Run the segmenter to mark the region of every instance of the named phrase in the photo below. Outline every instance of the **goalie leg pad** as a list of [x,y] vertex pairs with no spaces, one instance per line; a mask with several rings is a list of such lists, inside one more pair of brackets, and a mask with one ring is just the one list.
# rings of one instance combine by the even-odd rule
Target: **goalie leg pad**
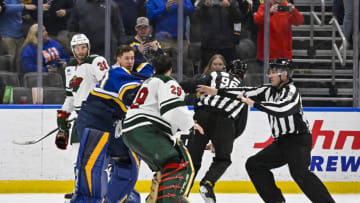
[[[105,170],[108,166],[109,158],[106,152],[107,152],[108,141],[109,137],[109,133],[93,129],[86,128],[83,135],[81,140],[80,145],[76,166],[75,189],[74,196],[70,202],[90,202],[94,203],[101,202],[106,193],[107,183],[107,174]],[[86,200],[91,199],[91,202]]]
[[156,203],[157,198],[158,194],[159,185],[161,180],[161,172],[159,171],[155,173],[153,179],[152,178],[152,183],[150,193],[146,198],[146,203]]
[[129,157],[123,157],[113,162],[113,170],[110,171],[110,180],[108,184],[108,188],[106,198],[109,203],[117,202],[134,203],[140,203],[140,196],[136,195],[137,193],[134,189],[134,187],[138,178],[139,166],[139,159],[135,153],[129,150],[128,151]]
[[181,163],[167,163],[161,171],[161,178],[159,183],[157,199],[156,203],[186,203],[191,202],[187,198],[191,187],[194,176],[194,169],[190,155],[180,140],[178,139],[175,147],[179,153],[181,159]]

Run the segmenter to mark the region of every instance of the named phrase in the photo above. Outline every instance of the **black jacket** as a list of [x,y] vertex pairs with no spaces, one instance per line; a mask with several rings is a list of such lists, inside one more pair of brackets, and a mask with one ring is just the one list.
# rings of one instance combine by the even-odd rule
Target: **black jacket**
[[241,14],[237,0],[229,0],[230,4],[230,7],[221,7],[217,6],[209,7],[204,5],[205,0],[201,0],[198,7],[196,9],[194,15],[200,19],[201,31],[201,44],[202,48],[214,48],[218,49],[225,48],[234,48],[234,23],[240,23],[245,16],[245,14]]
[[[96,53],[100,55],[103,55],[105,47],[105,0],[78,0],[72,12],[68,27],[69,31],[72,32],[83,33],[89,38],[91,46],[91,53]],[[125,43],[121,40],[125,40],[125,32],[123,22],[121,16],[119,7],[115,3],[111,1],[111,45],[116,46]]]
[[[43,21],[44,25],[45,26],[48,33],[52,35],[57,35],[60,31],[68,29],[67,28],[68,21],[71,15],[71,11],[74,5],[73,0],[52,0],[50,4],[51,5],[48,11],[44,11],[43,17]],[[67,14],[63,17],[58,17],[55,12],[61,9],[65,9]],[[31,15],[34,19],[37,19],[37,11],[33,11],[32,10]],[[37,5],[38,4],[38,0],[33,0],[33,4]],[[48,0],[43,0],[44,4],[50,1]]]

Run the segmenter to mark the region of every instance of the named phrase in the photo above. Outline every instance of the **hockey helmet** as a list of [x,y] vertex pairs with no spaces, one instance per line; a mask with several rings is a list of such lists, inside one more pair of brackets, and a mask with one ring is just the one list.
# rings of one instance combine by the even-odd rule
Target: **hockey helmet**
[[232,73],[240,76],[240,78],[243,78],[245,74],[247,69],[247,65],[246,63],[241,61],[240,59],[238,59],[231,61],[226,67],[227,73],[230,69],[232,72]]
[[89,40],[85,34],[76,34],[72,37],[71,44],[71,48],[74,55],[76,57],[74,50],[74,46],[77,45],[83,44],[87,44],[88,48],[88,55],[90,55],[90,44]]
[[292,78],[294,66],[294,64],[291,60],[284,58],[278,58],[271,61],[269,63],[269,71],[272,70],[276,70],[278,74],[279,75],[280,75],[285,71],[287,72],[287,76],[289,79]]

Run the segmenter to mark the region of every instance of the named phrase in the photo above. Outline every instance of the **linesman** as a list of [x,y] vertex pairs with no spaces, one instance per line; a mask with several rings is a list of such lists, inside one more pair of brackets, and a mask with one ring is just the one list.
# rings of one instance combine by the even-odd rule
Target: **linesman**
[[[216,198],[213,189],[216,183],[225,172],[227,168],[232,164],[231,155],[235,138],[241,135],[246,126],[248,109],[247,105],[235,97],[231,98],[225,96],[213,95],[202,95],[199,99],[194,108],[195,112],[194,118],[204,129],[205,136],[198,133],[189,136],[188,147],[189,151],[192,158],[195,170],[195,176],[201,166],[202,158],[204,151],[207,147],[208,142],[211,141],[212,147],[215,151],[215,156],[210,167],[200,182],[200,193],[204,200],[208,203],[216,202]],[[216,88],[224,88],[239,87],[242,82],[242,79],[246,71],[247,65],[239,60],[233,60],[227,67],[227,72],[217,71],[210,72],[195,80],[182,82],[181,84],[185,91],[191,93],[196,90],[198,84],[207,85]]]
[[267,85],[257,88],[235,88],[214,90],[216,89],[203,86],[198,89],[208,94],[212,94],[227,95],[231,94],[235,95],[250,106],[255,108],[268,114],[268,118],[272,132],[274,142],[247,160],[246,165],[246,169],[257,191],[263,200],[268,203],[284,203],[285,201],[280,189],[276,185],[271,169],[278,168],[288,163],[291,176],[310,200],[317,203],[331,203],[335,202],[324,185],[319,178],[308,169],[311,160],[312,138],[309,128],[308,122],[304,116],[302,108],[302,104],[299,89],[295,87],[291,78],[293,71],[293,65],[291,61],[287,59],[276,59],[270,63],[269,74],[271,85]]

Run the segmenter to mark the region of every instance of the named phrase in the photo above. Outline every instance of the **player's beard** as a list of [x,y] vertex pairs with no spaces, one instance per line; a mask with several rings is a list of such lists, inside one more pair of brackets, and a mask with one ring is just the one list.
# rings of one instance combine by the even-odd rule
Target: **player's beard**
[[88,54],[83,54],[85,55],[78,55],[77,58],[79,61],[84,61],[86,59],[87,55]]

